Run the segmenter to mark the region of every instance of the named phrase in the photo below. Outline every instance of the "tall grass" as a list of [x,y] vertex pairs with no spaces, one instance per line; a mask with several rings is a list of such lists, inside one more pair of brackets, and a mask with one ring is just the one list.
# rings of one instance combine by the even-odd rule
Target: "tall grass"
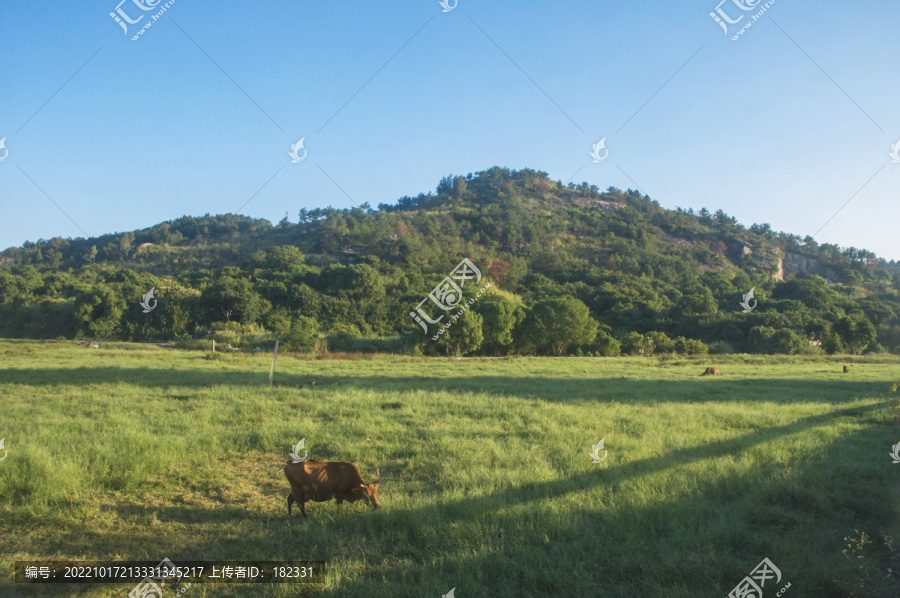
[[[886,575],[895,554],[882,536],[898,537],[899,471],[887,453],[900,439],[889,387],[900,378],[900,361],[891,357],[854,358],[849,375],[840,372],[846,359],[728,355],[658,359],[426,359],[369,355],[364,359],[318,359],[280,354],[273,388],[266,387],[272,355],[234,354],[212,362],[201,353],[169,349],[84,348],[71,344],[0,343],[0,432],[10,453],[0,468],[0,596],[69,596],[76,587],[9,584],[14,559],[160,559],[328,560],[327,583],[315,587],[194,585],[185,596],[294,596],[307,593],[334,596],[443,596],[454,586],[456,597],[659,596],[723,597],[766,556],[780,568],[790,596],[897,596],[897,583]],[[378,512],[359,505],[308,504],[309,519],[287,517],[288,486],[282,470],[291,446],[304,436],[312,454],[357,464],[367,482],[380,477]],[[77,587],[81,596],[124,596],[132,587],[99,585]],[[868,534],[862,560],[842,554],[855,530]],[[594,465],[587,451],[603,437],[609,457]],[[719,365],[722,377],[699,377],[706,365]],[[859,562],[867,573],[861,590]]]

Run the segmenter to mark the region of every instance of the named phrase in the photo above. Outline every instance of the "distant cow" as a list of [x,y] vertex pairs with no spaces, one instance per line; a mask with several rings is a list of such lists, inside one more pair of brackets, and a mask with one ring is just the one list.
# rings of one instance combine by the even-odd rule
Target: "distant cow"
[[843,368],[843,373],[849,373],[850,369],[848,365],[844,365]]
[[295,501],[299,504],[302,514],[306,517],[305,503],[309,500],[320,502],[328,501],[335,498],[339,506],[345,501],[353,503],[361,499],[377,509],[382,505],[377,499],[378,483],[365,484],[357,467],[351,463],[337,462],[308,461],[299,463],[288,462],[284,469],[292,491],[287,497],[289,514],[293,516],[292,505]]
[[718,367],[708,367],[701,376],[710,375],[721,375]]

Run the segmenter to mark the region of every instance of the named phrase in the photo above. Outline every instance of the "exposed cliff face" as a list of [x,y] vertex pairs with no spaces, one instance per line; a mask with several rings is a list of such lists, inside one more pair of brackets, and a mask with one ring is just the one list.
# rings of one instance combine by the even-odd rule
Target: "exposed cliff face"
[[740,257],[751,255],[753,260],[748,263],[745,259],[744,264],[752,263],[756,265],[749,267],[749,273],[763,271],[777,281],[783,281],[783,269],[782,265],[783,257],[783,253],[780,249],[772,247],[758,247],[751,249],[752,246],[747,243],[741,242],[735,242],[732,246],[733,250],[737,252]]
[[837,273],[832,269],[823,265],[817,260],[813,259],[797,254],[786,252],[784,257],[782,270],[783,274],[790,274],[796,276],[800,274],[811,274],[820,276],[824,278],[830,283],[837,281],[838,277]]
[[[759,255],[755,256],[755,260],[759,265],[759,267],[769,273],[774,280],[780,282],[784,282],[783,254],[780,250],[776,249],[773,251],[769,251],[764,255]],[[773,265],[776,269],[773,273]]]

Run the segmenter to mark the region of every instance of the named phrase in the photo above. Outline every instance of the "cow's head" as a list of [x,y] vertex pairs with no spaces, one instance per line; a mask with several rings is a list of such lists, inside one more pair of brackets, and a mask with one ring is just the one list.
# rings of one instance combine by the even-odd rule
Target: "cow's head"
[[377,499],[377,495],[378,483],[373,483],[371,484],[360,484],[359,487],[353,490],[353,494],[362,499],[368,504],[377,509],[382,505]]

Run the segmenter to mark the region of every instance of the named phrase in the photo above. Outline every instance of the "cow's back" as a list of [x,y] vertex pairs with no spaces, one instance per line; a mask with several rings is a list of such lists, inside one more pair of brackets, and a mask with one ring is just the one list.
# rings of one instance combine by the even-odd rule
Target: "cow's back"
[[306,462],[298,463],[288,462],[284,469],[286,475],[297,500],[303,494],[316,501],[328,500],[334,497],[344,497],[349,495],[350,491],[363,483],[359,472],[355,465],[345,462]]
[[327,482],[329,478],[328,463],[320,462],[299,462],[301,463],[288,462],[284,468],[285,474],[291,484],[299,484],[322,483]]

